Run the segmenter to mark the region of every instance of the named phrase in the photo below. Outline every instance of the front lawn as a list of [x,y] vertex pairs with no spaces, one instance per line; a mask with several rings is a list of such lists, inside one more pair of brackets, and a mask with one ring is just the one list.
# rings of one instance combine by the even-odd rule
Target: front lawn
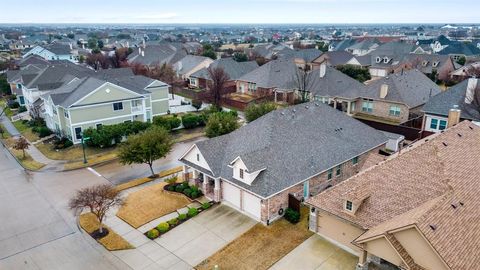
[[269,226],[258,224],[217,252],[205,260],[195,267],[197,269],[213,269],[215,265],[219,265],[219,269],[267,269],[311,236],[313,233],[308,230],[308,207],[303,207],[301,211],[302,216],[300,222],[294,225],[282,218]]
[[[81,144],[76,145],[63,149],[54,149],[53,143],[47,142],[37,143],[36,147],[37,147],[44,155],[50,159],[55,160],[66,160],[70,161],[81,160],[83,161],[83,152]],[[107,154],[116,153],[116,147],[103,148],[91,147],[86,146],[85,151],[86,151],[87,159],[90,157],[94,158],[103,155]]]
[[17,150],[13,149],[13,145],[15,144],[15,138],[5,136],[6,139],[3,140],[6,146],[10,152],[14,155],[24,168],[35,171],[40,169],[44,167],[46,165],[45,164],[35,161],[26,151],[25,154],[25,158],[23,157],[23,153],[21,150]]
[[[104,226],[104,228],[107,228],[109,232],[107,236],[104,237],[97,240],[99,243],[103,245],[106,249],[111,251],[118,250],[130,249],[135,248],[123,238],[108,227]],[[99,228],[99,224],[94,214],[90,213],[85,213],[80,216],[79,221],[80,225],[86,232],[90,234]]]
[[130,194],[126,199],[125,205],[120,208],[117,214],[117,216],[135,228],[137,228],[155,219],[163,216],[186,206],[191,202],[185,195],[172,193],[164,190],[164,187],[167,183],[162,182],[145,188]]
[[28,141],[33,142],[34,142],[40,139],[40,138],[37,134],[33,132],[31,127],[30,127],[25,123],[21,120],[17,120],[19,121],[12,122],[12,123],[16,128]]

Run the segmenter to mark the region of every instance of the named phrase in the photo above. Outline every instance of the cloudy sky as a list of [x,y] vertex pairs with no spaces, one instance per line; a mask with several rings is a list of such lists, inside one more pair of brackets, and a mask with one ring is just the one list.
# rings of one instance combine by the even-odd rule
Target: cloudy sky
[[480,0],[474,0],[255,0],[114,0],[21,0],[17,1],[5,0],[0,0],[0,7],[11,6],[12,12],[0,12],[0,23],[463,23],[480,23]]

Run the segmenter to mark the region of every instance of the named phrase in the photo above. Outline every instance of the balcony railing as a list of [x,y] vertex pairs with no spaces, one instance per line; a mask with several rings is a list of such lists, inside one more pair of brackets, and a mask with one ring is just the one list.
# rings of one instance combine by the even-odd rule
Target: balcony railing
[[143,106],[133,106],[131,107],[132,113],[143,113]]

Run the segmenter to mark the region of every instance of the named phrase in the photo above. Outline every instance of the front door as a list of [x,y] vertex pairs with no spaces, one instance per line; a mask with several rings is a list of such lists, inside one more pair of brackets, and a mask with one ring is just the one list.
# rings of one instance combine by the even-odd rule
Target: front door
[[303,191],[303,196],[305,200],[308,199],[309,195],[309,182],[308,180],[304,182]]

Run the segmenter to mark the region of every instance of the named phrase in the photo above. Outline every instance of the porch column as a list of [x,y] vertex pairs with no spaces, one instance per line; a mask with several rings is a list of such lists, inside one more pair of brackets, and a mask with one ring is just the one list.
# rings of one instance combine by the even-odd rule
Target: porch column
[[202,190],[204,194],[206,194],[208,190],[207,191],[208,185],[208,176],[204,174],[203,173],[203,177]]
[[275,91],[274,94],[274,101],[276,104],[277,100],[277,91]]
[[146,108],[146,104],[145,99],[142,99],[142,105],[143,117],[143,121],[146,122],[147,122],[147,117]]
[[364,270],[368,269],[368,264],[367,259],[368,255],[367,251],[363,250],[362,250],[359,257],[359,261],[356,267],[356,270]]
[[196,185],[196,180],[198,177],[199,172],[197,170],[193,169],[192,176],[192,178],[188,180],[190,185]]
[[219,202],[221,199],[221,186],[220,180],[221,179],[218,178],[214,179],[214,201]]
[[351,102],[349,101],[346,103],[348,104],[347,107],[347,114],[350,115],[351,115]]
[[332,108],[336,109],[337,107],[337,101],[338,100],[334,99],[334,107]]
[[183,169],[182,173],[183,179],[184,181],[188,181],[189,179],[188,167],[187,165],[183,165]]
[[313,232],[317,232],[318,228],[317,221],[317,210],[313,207],[311,205],[310,209],[309,226],[309,230]]

